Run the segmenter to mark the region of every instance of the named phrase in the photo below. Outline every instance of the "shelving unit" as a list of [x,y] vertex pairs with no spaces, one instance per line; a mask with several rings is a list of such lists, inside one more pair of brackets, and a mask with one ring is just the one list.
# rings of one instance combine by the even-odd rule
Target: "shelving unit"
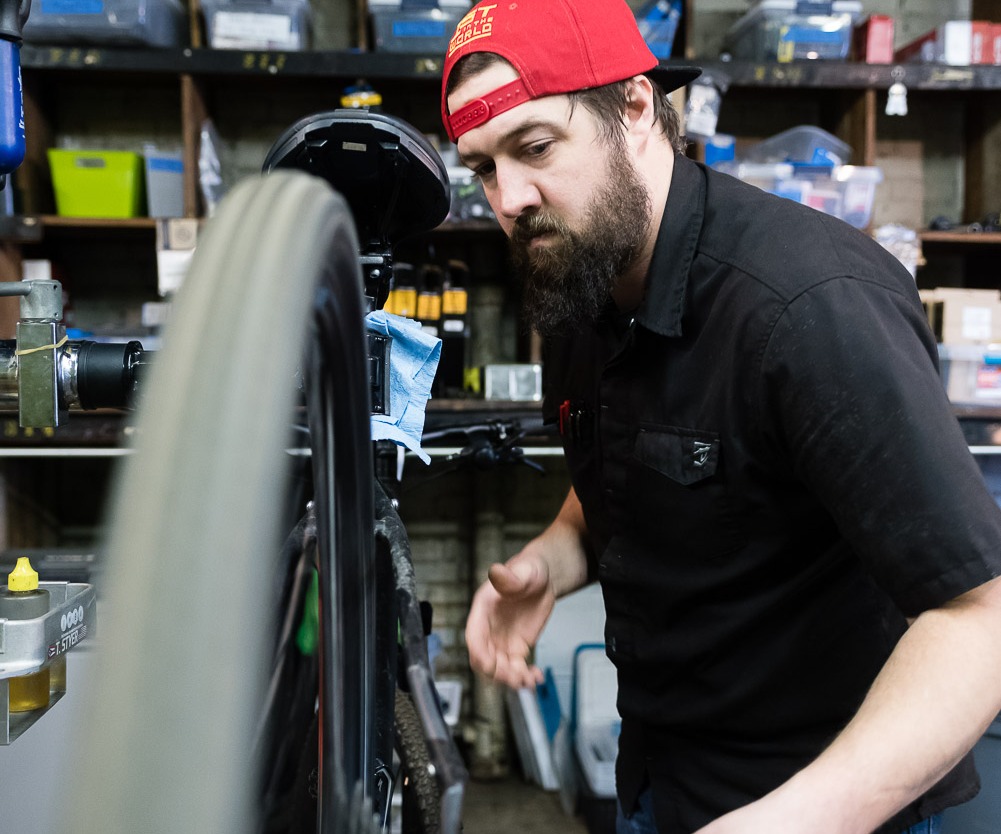
[[[14,179],[24,214],[38,219],[34,225],[0,224],[0,241],[14,262],[19,242],[41,243],[55,227],[88,223],[54,217],[44,149],[62,138],[88,139],[100,134],[81,114],[89,99],[101,107],[102,129],[113,132],[116,106],[130,125],[118,135],[118,142],[174,144],[183,150],[185,165],[185,215],[204,216],[197,179],[200,124],[208,117],[214,120],[223,138],[263,148],[300,115],[337,107],[338,89],[363,77],[383,92],[385,110],[405,117],[423,131],[439,133],[437,99],[441,67],[440,56],[351,52],[276,52],[199,49],[148,50],[24,46],[22,53],[29,146],[26,162]],[[842,137],[855,149],[855,164],[876,165],[878,143],[888,128],[881,109],[887,89],[896,81],[906,84],[913,102],[940,103],[944,95],[967,103],[957,134],[964,136],[964,219],[978,218],[1001,203],[1001,159],[997,150],[1001,131],[1001,66],[949,67],[922,64],[880,65],[811,61],[790,64],[712,61],[697,61],[709,72],[729,79],[720,129],[753,136],[809,119]],[[949,239],[950,244],[980,246],[991,238]],[[236,175],[253,173],[253,165],[239,158],[234,165]],[[921,238],[937,246],[945,239],[927,232]],[[119,226],[128,229],[150,221],[126,221]],[[150,130],[137,136],[137,122],[148,124]],[[923,128],[915,123],[909,132],[919,137]],[[464,226],[452,231],[482,230]]]
[[[26,162],[13,178],[23,214],[0,218],[0,277],[9,280],[19,277],[22,258],[54,256],[87,266],[77,268],[69,286],[80,298],[100,294],[134,303],[156,299],[153,219],[95,220],[55,216],[45,150],[61,140],[99,141],[136,150],[147,140],[181,149],[185,164],[185,216],[199,218],[206,214],[198,185],[198,159],[201,125],[211,118],[224,142],[237,147],[231,167],[234,178],[255,173],[270,143],[289,125],[308,113],[337,108],[341,88],[364,78],[383,94],[383,109],[406,119],[424,132],[440,134],[438,96],[441,56],[345,51],[281,52],[194,48],[149,50],[25,45],[22,51],[28,145]],[[667,63],[696,63],[728,83],[719,130],[759,139],[796,124],[814,123],[831,131],[854,147],[854,164],[878,165],[881,141],[888,136],[922,141],[926,125],[919,113],[953,103],[955,146],[962,168],[957,188],[962,194],[962,220],[980,218],[1001,201],[1001,66],[951,67],[919,64],[883,65],[814,61],[785,64],[691,58]],[[952,271],[955,282],[976,286],[1001,283],[995,264],[1001,233],[920,232],[927,262]],[[402,259],[429,251],[454,252],[469,262],[473,275],[504,283],[504,242],[493,222],[470,221],[447,225],[411,244]],[[910,122],[883,116],[887,89],[897,81],[905,84],[917,114]],[[0,298],[0,337],[16,318],[16,301]],[[111,251],[127,254],[109,268],[107,260]]]

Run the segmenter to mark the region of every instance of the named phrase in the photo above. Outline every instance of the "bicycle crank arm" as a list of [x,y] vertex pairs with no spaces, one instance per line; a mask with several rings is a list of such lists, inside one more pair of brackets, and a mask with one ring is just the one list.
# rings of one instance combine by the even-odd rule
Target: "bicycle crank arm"
[[441,792],[441,834],[458,834],[461,830],[462,807],[468,774],[441,711],[431,672],[408,538],[403,523],[389,497],[377,481],[375,492],[376,534],[383,537],[389,545],[396,580],[402,652],[411,696],[425,735],[429,754]]

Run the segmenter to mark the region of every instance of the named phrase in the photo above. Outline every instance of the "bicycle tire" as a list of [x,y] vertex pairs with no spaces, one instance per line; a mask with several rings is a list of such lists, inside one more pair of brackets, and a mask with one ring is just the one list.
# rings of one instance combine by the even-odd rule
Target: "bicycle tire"
[[401,690],[397,690],[395,706],[395,732],[397,753],[401,761],[401,778],[407,780],[403,796],[403,834],[438,834],[441,830],[440,808],[441,800],[422,725],[410,696]]
[[[298,172],[281,172],[238,183],[204,231],[141,399],[134,435],[137,440],[113,491],[104,564],[109,578],[103,596],[97,676],[89,682],[86,722],[72,750],[80,752],[81,764],[66,795],[64,830],[85,834],[116,832],[245,834],[253,829],[253,790],[257,774],[251,748],[268,657],[268,573],[281,542],[274,491],[284,478],[297,363],[304,353],[322,364],[321,455],[314,455],[314,470],[323,483],[321,549],[361,560],[358,576],[363,582],[371,543],[372,495],[362,295],[355,235],[346,204],[326,183]],[[352,736],[370,734],[366,682],[352,682],[343,667],[344,631],[370,635],[364,593],[351,614],[359,621],[345,624],[343,599],[361,593],[359,588],[328,588],[323,592],[334,632],[323,638],[326,686],[353,695],[362,714],[328,715],[323,737],[321,832],[371,831],[363,816],[349,819],[346,806],[366,808],[367,741]],[[332,392],[329,380],[342,371],[344,387]],[[363,644],[364,664],[372,664],[370,646]],[[350,670],[362,679],[369,671]]]

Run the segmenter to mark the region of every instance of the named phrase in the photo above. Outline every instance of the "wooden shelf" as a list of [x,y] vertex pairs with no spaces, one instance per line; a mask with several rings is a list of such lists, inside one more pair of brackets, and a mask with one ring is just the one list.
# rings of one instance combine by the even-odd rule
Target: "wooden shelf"
[[[24,45],[21,54],[22,67],[33,70],[115,71],[165,74],[271,76],[275,75],[440,81],[442,55],[366,52],[348,50],[291,52],[258,50],[254,51],[186,48],[162,49],[108,48]],[[774,88],[788,87],[862,89],[866,88],[887,89],[898,79],[911,90],[1001,90],[1001,66],[958,67],[915,63],[884,65],[829,61],[802,61],[786,63],[697,59],[682,61],[672,59],[663,65],[694,64],[727,78],[731,86]]]
[[920,238],[923,244],[939,244],[964,247],[997,246],[1001,245],[1001,232],[976,232],[954,231],[929,231],[920,232]]
[[43,215],[37,218],[44,228],[99,229],[155,229],[156,219],[147,217],[123,218],[103,218],[69,217],[54,215]]

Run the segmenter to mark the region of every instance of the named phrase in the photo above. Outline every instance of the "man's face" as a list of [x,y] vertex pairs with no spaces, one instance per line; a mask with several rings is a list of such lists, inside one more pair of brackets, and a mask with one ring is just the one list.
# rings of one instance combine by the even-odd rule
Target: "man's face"
[[[582,107],[572,110],[567,96],[551,96],[523,103],[461,136],[458,141],[459,158],[478,175],[487,198],[510,239],[513,262],[524,280],[524,319],[545,336],[571,329],[595,319],[607,302],[616,277],[629,266],[649,234],[651,213],[648,194],[633,166],[625,141],[613,144],[601,138],[594,117]],[[495,64],[460,85],[448,99],[452,111],[518,77],[508,64]]]

